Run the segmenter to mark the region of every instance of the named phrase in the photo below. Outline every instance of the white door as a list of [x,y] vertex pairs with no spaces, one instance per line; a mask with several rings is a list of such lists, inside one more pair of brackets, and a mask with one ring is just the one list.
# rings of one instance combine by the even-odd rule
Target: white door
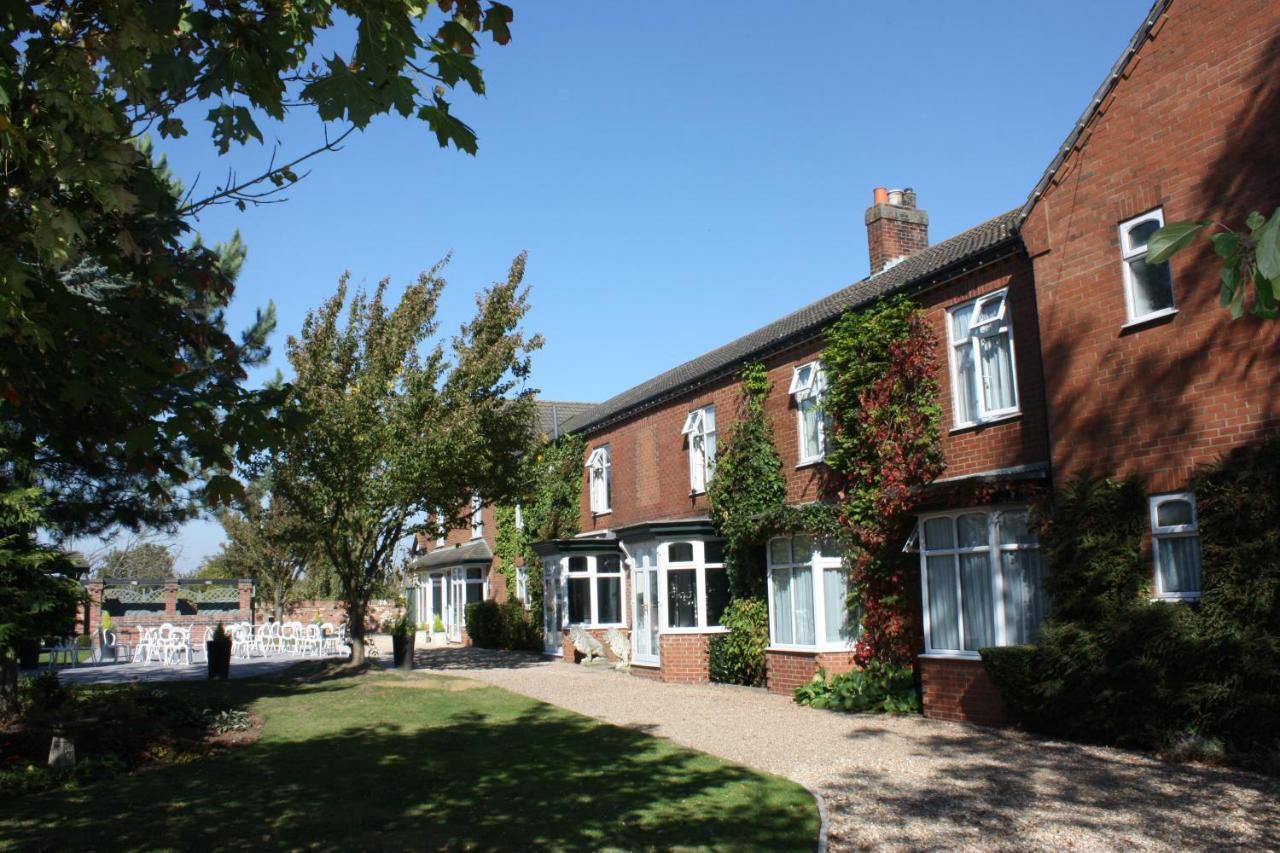
[[567,605],[565,592],[562,588],[559,560],[555,558],[547,558],[543,562],[544,649],[548,654],[561,655]]
[[448,610],[449,616],[446,623],[447,638],[453,642],[461,642],[464,623],[465,591],[465,579],[464,570],[459,568],[451,571],[449,586],[449,605]]
[[659,578],[656,556],[656,546],[651,544],[636,546],[630,549],[633,568],[632,575],[632,588],[634,595],[632,642],[633,661],[640,663],[659,664],[660,652],[658,621],[658,600]]

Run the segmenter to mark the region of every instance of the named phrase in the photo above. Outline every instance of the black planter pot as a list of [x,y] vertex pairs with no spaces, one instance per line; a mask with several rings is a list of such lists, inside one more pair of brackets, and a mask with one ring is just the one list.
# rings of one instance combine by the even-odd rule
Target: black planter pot
[[225,680],[229,678],[229,674],[232,646],[232,642],[230,638],[224,640],[209,640],[205,642],[208,672],[208,678],[212,680],[216,678]]
[[21,640],[18,647],[19,667],[22,669],[33,669],[39,665],[40,648],[41,646],[39,640]]
[[415,636],[411,634],[407,636],[392,635],[394,665],[397,669],[408,670],[413,670],[413,663]]

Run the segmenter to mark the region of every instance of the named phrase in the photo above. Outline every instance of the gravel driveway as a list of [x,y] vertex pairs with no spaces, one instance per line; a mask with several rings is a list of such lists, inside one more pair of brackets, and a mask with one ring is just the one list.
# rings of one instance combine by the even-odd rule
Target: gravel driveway
[[419,652],[419,665],[477,679],[601,720],[669,738],[678,743],[795,780],[823,794],[828,812],[830,849],[1077,849],[1280,849],[1280,780],[1212,767],[1166,764],[1136,753],[1043,740],[1023,734],[927,720],[815,711],[757,689],[716,685],[666,685],[597,667],[576,666],[526,655],[446,647]]

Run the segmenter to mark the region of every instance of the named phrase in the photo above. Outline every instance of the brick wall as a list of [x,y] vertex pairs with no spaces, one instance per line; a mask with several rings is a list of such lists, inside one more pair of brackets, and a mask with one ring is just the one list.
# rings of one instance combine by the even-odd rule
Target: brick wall
[[1009,721],[1008,714],[1000,694],[988,677],[981,660],[921,658],[916,662],[921,678],[922,701],[925,717],[991,726],[1006,725]]
[[[237,622],[247,622],[253,618],[252,603],[252,581],[243,581],[238,586],[238,598],[234,607],[218,608],[207,606],[202,610],[198,603],[183,602],[184,607],[193,607],[195,612],[187,612],[179,607],[179,584],[175,582],[165,583],[163,605],[152,613],[112,616],[112,629],[123,642],[136,643],[139,625],[144,629],[168,624],[193,629],[192,634],[197,641],[201,638],[205,627],[215,627],[219,621],[227,625]],[[99,581],[91,581],[86,584],[88,608],[77,617],[77,625],[84,633],[92,635],[101,627],[103,618],[102,604],[104,584]]]
[[661,656],[661,680],[668,683],[709,683],[709,634],[661,634],[660,638]]
[[766,685],[770,692],[791,697],[796,688],[811,681],[820,668],[825,668],[829,676],[852,671],[855,667],[852,652],[824,652],[818,653],[797,651],[767,650],[766,655]]
[[1022,233],[1035,266],[1055,477],[1060,480],[1082,469],[1138,476],[1152,493],[1182,488],[1195,467],[1280,425],[1280,396],[1274,393],[1274,377],[1280,364],[1280,324],[1246,318],[1233,322],[1218,305],[1218,264],[1207,242],[1198,243],[1172,260],[1176,316],[1128,330],[1117,224],[1161,205],[1166,221],[1216,219],[1238,228],[1248,210],[1274,211],[1280,198],[1280,3],[1264,0],[1176,0],[1157,24],[1031,213]]

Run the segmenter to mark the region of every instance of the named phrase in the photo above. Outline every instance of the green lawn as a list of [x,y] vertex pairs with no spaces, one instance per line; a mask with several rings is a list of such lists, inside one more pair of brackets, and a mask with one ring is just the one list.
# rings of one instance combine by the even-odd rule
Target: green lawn
[[379,674],[300,684],[254,681],[170,685],[166,690],[208,692],[210,700],[243,703],[267,721],[259,741],[216,757],[123,776],[83,788],[26,796],[0,805],[0,849],[106,850],[111,849],[494,849],[631,849],[642,848],[813,849],[819,820],[811,796],[801,787],[644,734],[607,725],[492,687],[432,674]]

